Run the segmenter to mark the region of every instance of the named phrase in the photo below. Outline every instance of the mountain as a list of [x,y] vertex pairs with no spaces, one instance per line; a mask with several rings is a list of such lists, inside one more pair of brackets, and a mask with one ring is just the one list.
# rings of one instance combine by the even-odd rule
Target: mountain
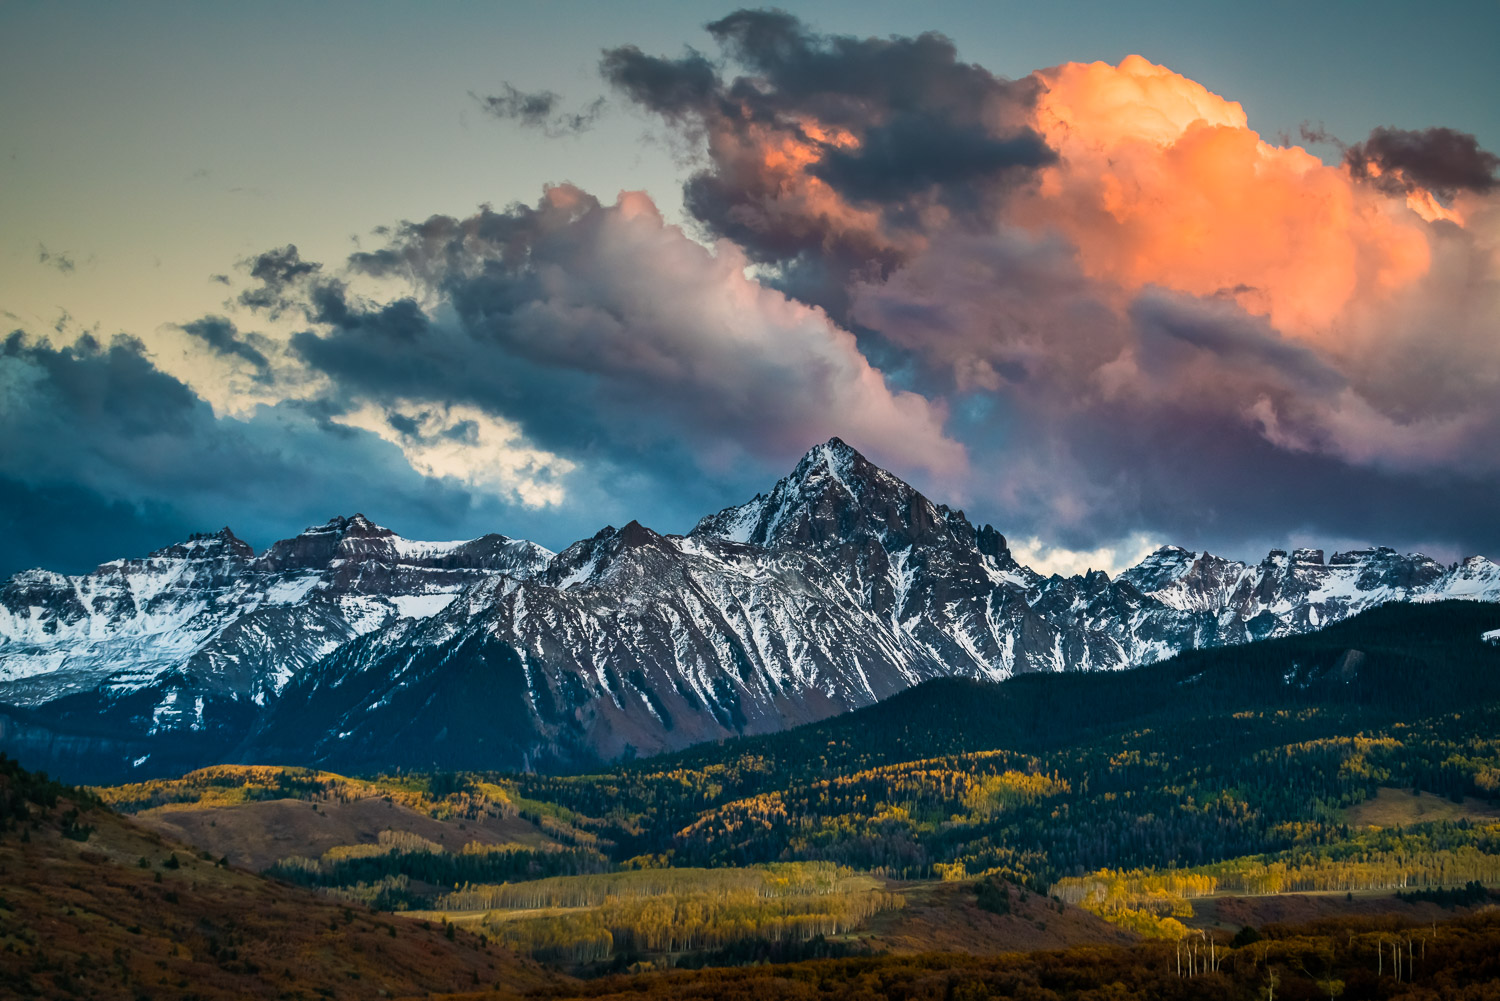
[[553,554],[532,543],[491,534],[472,541],[432,543],[408,540],[357,515],[333,520],[275,544],[259,556],[227,528],[157,551],[142,559],[112,561],[85,575],[70,576],[35,569],[15,575],[0,590],[0,701],[11,710],[0,717],[0,744],[39,750],[58,767],[99,758],[155,763],[152,773],[224,754],[293,678],[356,637],[437,612],[475,581],[501,575],[520,578],[545,568]]
[[1325,556],[1318,550],[1274,551],[1256,566],[1166,546],[1121,575],[1043,576],[1015,561],[1001,533],[931,500],[836,438],[810,452],[767,493],[705,518],[686,536],[664,536],[636,522],[600,532],[557,553],[499,535],[456,544],[407,541],[361,517],[334,520],[256,555],[227,530],[74,578],[33,570],[11,579],[0,599],[0,742],[62,770],[107,776],[162,774],[218,760],[298,762],[354,771],[397,767],[528,768],[656,753],[741,734],[767,733],[866,706],[934,677],[1001,679],[1022,673],[1107,670],[1152,663],[1180,651],[1304,633],[1384,602],[1459,597],[1500,601],[1500,567],[1477,557],[1451,567],[1382,547]]

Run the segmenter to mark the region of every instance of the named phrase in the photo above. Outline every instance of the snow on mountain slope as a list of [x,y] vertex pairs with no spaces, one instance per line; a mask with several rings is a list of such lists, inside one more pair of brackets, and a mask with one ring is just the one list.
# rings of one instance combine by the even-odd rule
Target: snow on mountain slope
[[412,543],[359,517],[334,521],[272,546],[258,558],[226,532],[74,579],[37,571],[16,576],[0,594],[0,701],[35,710],[10,726],[39,742],[98,718],[113,720],[115,746],[78,752],[164,767],[162,737],[174,733],[218,742],[177,746],[175,762],[209,754],[354,769],[431,766],[509,767],[663,751],[741,733],[767,732],[869,704],[929,678],[954,675],[998,680],[1024,672],[1119,669],[1151,662],[1191,647],[1238,643],[1310,630],[1389,600],[1500,599],[1500,568],[1478,557],[1452,568],[1382,548],[1335,554],[1274,551],[1256,566],[1166,546],[1120,576],[1044,577],[1015,562],[1000,532],[932,501],[837,439],[813,449],[766,494],[702,519],[688,536],[663,536],[637,523],[604,530],[555,554],[499,535],[460,543]]
[[504,746],[514,763],[651,753],[742,733],[767,732],[871,703],[928,678],[957,675],[1000,680],[1019,672],[1112,669],[1148,663],[1188,647],[1240,642],[1309,629],[1397,596],[1443,592],[1450,579],[1431,560],[1380,550],[1338,555],[1326,565],[1318,552],[1274,553],[1257,567],[1169,547],[1112,582],[1105,574],[1047,579],[1014,562],[1001,534],[931,501],[836,439],[813,450],[767,494],[703,519],[687,537],[663,536],[637,523],[605,530],[560,552],[543,574],[476,587],[431,618],[367,637],[309,671],[262,723],[245,748],[250,757],[296,756],[338,767],[367,767],[397,746],[416,749],[410,764],[492,761],[499,727],[472,720],[467,745],[452,742],[476,682],[457,662],[490,664],[489,683],[503,676],[507,714],[520,705],[523,719],[509,718]]
[[545,566],[552,554],[533,543],[496,536],[460,543],[433,544],[408,541],[358,515],[334,520],[274,545],[259,557],[227,528],[153,553],[142,559],[112,561],[87,574],[71,577],[39,570],[19,573],[0,589],[0,700],[13,705],[34,705],[76,692],[100,689],[121,695],[179,675],[210,694],[265,702],[298,672],[351,639],[403,619],[432,615],[474,580],[499,574],[528,575]]

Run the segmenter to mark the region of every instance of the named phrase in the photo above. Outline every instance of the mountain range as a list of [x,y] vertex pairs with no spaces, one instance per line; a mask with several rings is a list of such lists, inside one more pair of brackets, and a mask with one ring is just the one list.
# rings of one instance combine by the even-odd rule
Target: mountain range
[[520,769],[560,767],[666,751],[742,734],[768,733],[866,706],[932,678],[1002,679],[1023,673],[1112,670],[1157,662],[1180,651],[1305,633],[1388,601],[1500,600],[1500,567],[1479,556],[1451,565],[1382,547],[1334,554],[1277,550],[1255,565],[1165,546],[1120,575],[1044,576],[1016,561],[1001,533],[927,497],[835,438],[809,451],[768,493],[704,518],[685,536],[662,535],[636,522],[606,529],[559,552],[501,535],[444,543],[409,541],[359,515],[336,518],[257,554],[228,529],[73,577],[38,569],[17,574],[0,589],[0,747],[80,781],[173,774],[216,761],[295,762],[354,772],[413,767]]

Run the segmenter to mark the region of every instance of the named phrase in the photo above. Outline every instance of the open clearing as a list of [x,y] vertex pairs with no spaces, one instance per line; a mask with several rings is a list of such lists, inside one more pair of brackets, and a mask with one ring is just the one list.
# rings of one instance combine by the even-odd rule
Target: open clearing
[[1374,797],[1343,811],[1344,821],[1354,827],[1364,826],[1385,828],[1432,822],[1467,820],[1493,820],[1500,817],[1500,807],[1468,796],[1461,803],[1425,792],[1413,795],[1410,790],[1382,787]]
[[337,845],[376,844],[382,830],[408,831],[457,852],[469,843],[516,844],[539,848],[558,844],[531,823],[518,817],[482,817],[476,820],[440,820],[377,796],[346,801],[324,798],[308,800],[280,799],[205,808],[194,805],[168,805],[140,812],[133,818],[143,826],[229,860],[233,864],[259,872],[292,855],[316,858]]

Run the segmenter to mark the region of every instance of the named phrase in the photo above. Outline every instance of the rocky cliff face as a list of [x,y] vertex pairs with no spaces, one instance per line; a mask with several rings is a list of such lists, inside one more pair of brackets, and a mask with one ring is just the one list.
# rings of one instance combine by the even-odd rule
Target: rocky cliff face
[[1274,551],[1256,566],[1166,546],[1120,576],[1044,577],[1015,562],[1000,532],[939,505],[836,439],[809,452],[769,493],[705,518],[686,536],[663,536],[637,523],[607,529],[556,554],[502,535],[451,544],[407,541],[359,516],[331,521],[255,555],[227,530],[74,578],[33,570],[10,580],[0,597],[0,740],[63,764],[145,774],[226,759],[313,763],[351,770],[428,765],[508,768],[659,752],[736,734],[768,732],[872,703],[929,678],[954,675],[998,679],[1025,672],[1118,669],[1155,661],[1187,647],[1237,643],[1313,629],[1388,600],[1500,599],[1500,568],[1476,557],[1454,567],[1384,548],[1337,554]]

